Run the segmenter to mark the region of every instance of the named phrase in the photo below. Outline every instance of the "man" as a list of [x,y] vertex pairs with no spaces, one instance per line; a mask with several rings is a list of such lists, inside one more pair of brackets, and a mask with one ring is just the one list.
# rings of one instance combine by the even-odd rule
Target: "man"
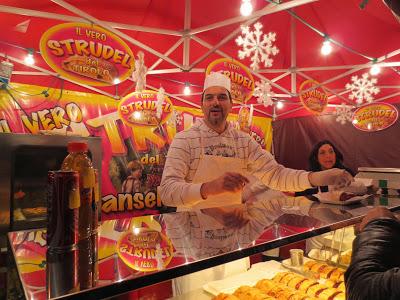
[[333,169],[317,172],[312,172],[290,169],[278,164],[270,153],[262,149],[250,135],[236,130],[226,120],[232,108],[232,100],[230,92],[231,83],[229,78],[220,73],[210,73],[205,80],[203,94],[201,100],[201,108],[204,114],[204,120],[199,120],[188,130],[178,133],[175,137],[169,149],[159,190],[160,195],[164,205],[175,206],[181,209],[206,208],[240,203],[242,191],[249,182],[249,177],[256,177],[265,185],[276,190],[289,191],[301,191],[314,186],[334,185],[339,186],[348,185],[353,177],[344,170]]
[[351,263],[345,274],[346,295],[346,299],[353,300],[371,299],[376,300],[391,300],[400,299],[400,223],[393,214],[387,209],[383,207],[377,207],[369,212],[364,218],[360,225],[360,231],[353,243],[353,251]]

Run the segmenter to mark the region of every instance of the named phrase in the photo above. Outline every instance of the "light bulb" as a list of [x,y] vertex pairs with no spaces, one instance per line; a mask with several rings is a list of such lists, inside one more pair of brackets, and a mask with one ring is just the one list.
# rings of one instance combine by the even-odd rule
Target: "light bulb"
[[114,78],[113,83],[115,84],[119,84],[120,82],[119,78]]
[[191,93],[191,91],[189,83],[186,83],[184,89],[184,95],[190,95]]
[[240,8],[240,12],[242,16],[248,16],[252,13],[253,9],[253,7],[250,1],[251,0],[242,0],[242,3]]
[[283,108],[284,104],[280,101],[279,100],[276,104],[276,107],[279,109]]
[[367,129],[370,130],[372,129],[372,124],[370,123],[367,124]]
[[380,66],[379,66],[375,64],[374,63],[370,69],[370,73],[371,75],[375,75],[379,74],[381,70]]
[[321,54],[324,55],[328,55],[332,52],[332,48],[331,44],[329,40],[325,40],[323,43],[323,44],[321,48]]
[[141,113],[139,111],[135,111],[133,114],[134,119],[138,120],[139,119],[141,118]]
[[30,65],[34,65],[35,63],[35,61],[32,53],[28,53],[25,57],[24,60],[25,64]]
[[355,118],[352,122],[353,124],[357,124],[358,122],[357,118],[356,120]]

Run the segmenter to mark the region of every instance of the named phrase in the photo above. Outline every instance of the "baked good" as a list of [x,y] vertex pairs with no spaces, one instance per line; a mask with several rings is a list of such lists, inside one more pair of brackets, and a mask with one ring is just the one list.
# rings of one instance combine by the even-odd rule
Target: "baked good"
[[248,286],[242,286],[235,290],[234,295],[241,300],[275,300],[275,299],[267,295],[257,288]]
[[307,295],[318,298],[320,293],[326,289],[327,289],[327,287],[321,284],[317,284],[310,286],[307,291]]
[[215,298],[214,296],[213,300],[240,300],[239,298],[234,295],[222,293],[218,294]]
[[269,296],[276,297],[284,290],[284,289],[285,288],[280,285],[274,285],[276,286],[272,287],[268,293]]
[[298,275],[294,273],[289,273],[289,274],[283,277],[280,282],[281,283],[287,286],[288,286],[288,283],[293,279],[298,278]]
[[341,292],[333,296],[335,297],[332,298],[328,300],[344,300],[346,299],[345,292],[342,292],[341,290]]
[[314,280],[310,279],[308,279],[304,280],[304,281],[300,283],[299,288],[298,290],[303,291],[301,292],[307,293],[308,289],[312,286],[318,284],[318,282]]
[[345,282],[343,281],[341,281],[339,285],[337,287],[338,290],[345,292]]
[[318,298],[321,299],[326,300],[330,300],[334,299],[334,298],[337,294],[341,293],[341,292],[334,288],[328,288],[319,293]]
[[344,276],[344,270],[340,268],[336,268],[330,273],[328,278],[334,281],[340,281],[340,278],[343,274]]
[[22,211],[23,215],[27,218],[32,218],[41,217],[45,216],[47,212],[47,208],[45,207],[35,207],[33,208],[23,208]]
[[257,288],[263,291],[264,293],[269,294],[269,292],[272,288],[276,286],[276,282],[273,281],[268,279],[261,279],[263,280],[259,280],[255,286]]
[[336,268],[331,266],[325,265],[325,267],[321,268],[320,275],[322,278],[327,279],[332,277],[330,277],[332,273],[333,272],[338,268]]
[[284,277],[288,276],[291,273],[289,272],[279,272],[281,273],[277,273],[272,280],[275,282],[280,283]]
[[308,279],[302,276],[297,276],[295,277],[288,282],[287,286],[295,290],[298,290],[300,286],[303,281],[304,281]]
[[303,269],[305,271],[310,271],[313,266],[318,263],[318,262],[314,260],[310,260],[308,261],[304,264]]

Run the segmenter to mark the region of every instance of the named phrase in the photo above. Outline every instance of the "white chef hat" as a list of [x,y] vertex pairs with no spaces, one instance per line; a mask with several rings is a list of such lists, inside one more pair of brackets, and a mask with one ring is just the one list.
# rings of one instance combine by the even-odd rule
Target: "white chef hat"
[[229,78],[229,77],[226,76],[219,72],[211,72],[210,74],[206,75],[206,79],[205,77],[203,92],[204,91],[208,88],[213,86],[217,86],[222,87],[226,89],[230,92],[231,90],[231,82]]

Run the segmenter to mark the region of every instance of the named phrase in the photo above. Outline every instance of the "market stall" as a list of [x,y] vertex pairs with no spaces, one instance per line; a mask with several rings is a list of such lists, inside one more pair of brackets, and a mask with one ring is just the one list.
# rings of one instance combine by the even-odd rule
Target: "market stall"
[[[73,141],[85,142],[99,180],[98,210],[105,225],[132,217],[143,218],[174,212],[177,208],[168,206],[158,192],[169,148],[176,134],[186,130],[203,117],[201,98],[205,76],[215,72],[221,73],[230,79],[233,107],[227,121],[236,129],[249,135],[264,149],[274,154],[276,161],[288,167],[307,170],[307,158],[313,145],[324,139],[330,139],[344,153],[344,164],[356,174],[359,167],[400,167],[397,157],[399,125],[398,119],[399,97],[399,7],[395,1],[321,0],[163,1],[118,1],[112,4],[102,0],[92,3],[79,1],[49,0],[31,1],[3,0],[0,4],[0,130],[0,160],[6,167],[0,171],[0,245],[6,246],[5,232],[45,227],[47,213],[45,192],[48,170],[58,170],[67,153],[67,143]],[[111,296],[116,285],[121,293],[239,258],[329,231],[328,227],[275,243],[272,238],[255,245],[256,236],[239,247],[254,243],[249,249],[207,259],[204,266],[196,255],[190,262],[190,271],[180,260],[171,271],[160,270],[145,276],[132,274],[132,266],[110,248],[115,264],[122,265],[124,276],[101,282],[98,288],[83,290],[80,296],[105,292]],[[10,234],[11,244],[18,248],[19,236],[37,236],[36,232]],[[44,294],[42,281],[34,292],[24,285],[26,298],[36,293]],[[368,207],[375,203],[372,198],[364,203]],[[385,190],[374,189],[374,193],[388,194]],[[14,247],[17,266],[21,263]],[[40,262],[38,272],[46,266]],[[42,244],[41,254],[47,252]],[[161,223],[160,233],[165,229]]]

